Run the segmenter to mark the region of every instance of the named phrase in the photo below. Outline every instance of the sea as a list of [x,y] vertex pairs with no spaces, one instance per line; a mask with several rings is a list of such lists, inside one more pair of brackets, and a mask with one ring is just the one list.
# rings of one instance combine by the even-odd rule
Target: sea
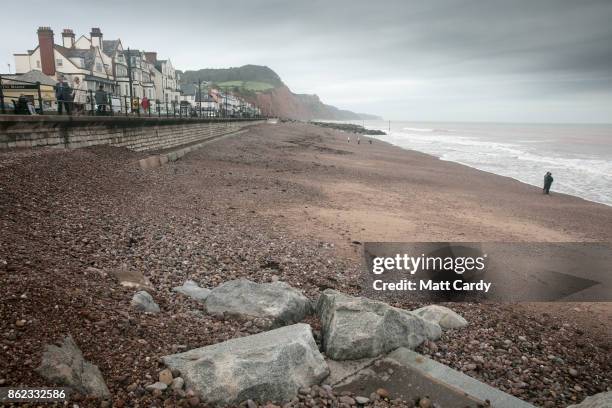
[[380,139],[401,147],[426,153],[447,161],[451,161],[496,174],[510,177],[525,183],[541,187],[545,172],[550,171],[555,179],[550,192],[560,192],[580,197],[584,199],[612,206],[612,125],[522,124],[466,123],[440,123],[366,120],[349,122],[388,132],[386,136],[375,136]]

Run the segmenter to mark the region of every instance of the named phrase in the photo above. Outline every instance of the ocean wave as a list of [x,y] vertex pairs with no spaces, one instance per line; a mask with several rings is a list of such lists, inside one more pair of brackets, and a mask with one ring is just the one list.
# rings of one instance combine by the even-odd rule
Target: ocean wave
[[438,157],[443,160],[456,162],[486,171],[513,178],[526,183],[539,186],[544,171],[552,171],[555,176],[555,190],[612,206],[612,196],[610,188],[612,184],[612,161],[597,151],[586,153],[564,153],[560,151],[553,153],[547,150],[538,149],[536,144],[524,136],[510,141],[490,140],[455,133],[451,135],[442,135],[424,130],[413,132],[405,131],[393,131],[382,138],[401,147],[421,151]]
[[403,130],[415,132],[452,132],[452,130],[450,129],[445,129],[425,128],[420,128],[404,127]]

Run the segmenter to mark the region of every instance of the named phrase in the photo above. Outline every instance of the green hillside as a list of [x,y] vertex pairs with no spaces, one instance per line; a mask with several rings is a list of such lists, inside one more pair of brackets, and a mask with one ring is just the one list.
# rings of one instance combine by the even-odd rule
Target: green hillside
[[198,80],[210,82],[222,86],[227,86],[236,87],[253,92],[262,91],[278,87],[283,85],[283,83],[278,75],[271,69],[265,66],[249,65],[238,67],[214,69],[216,68],[209,68],[192,71],[186,71],[181,73],[181,89],[187,93],[193,93],[196,84]]

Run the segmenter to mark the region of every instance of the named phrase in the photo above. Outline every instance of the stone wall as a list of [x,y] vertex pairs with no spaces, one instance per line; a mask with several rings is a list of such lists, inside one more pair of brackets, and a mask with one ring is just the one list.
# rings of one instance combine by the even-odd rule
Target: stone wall
[[18,147],[43,147],[75,148],[99,145],[108,145],[126,148],[137,151],[155,151],[197,142],[225,134],[231,133],[258,122],[253,120],[239,119],[204,119],[137,117],[87,117],[53,116],[29,116],[8,115],[0,117],[0,149]]

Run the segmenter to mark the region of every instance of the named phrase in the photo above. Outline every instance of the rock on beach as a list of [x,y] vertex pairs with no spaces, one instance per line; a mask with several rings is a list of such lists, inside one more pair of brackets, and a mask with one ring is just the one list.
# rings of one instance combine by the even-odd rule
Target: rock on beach
[[152,297],[148,292],[144,291],[140,291],[135,293],[132,299],[131,303],[133,307],[137,310],[144,312],[152,313],[156,313],[160,312],[160,308],[158,304],[154,301]]
[[42,377],[55,384],[68,386],[83,394],[101,398],[106,398],[110,397],[110,393],[98,367],[84,360],[82,353],[71,336],[65,337],[60,346],[54,345],[47,345],[43,354],[41,365],[36,370]]
[[437,340],[441,335],[441,327],[436,323],[427,321],[411,312],[393,307],[385,303],[360,297],[352,297],[333,290],[327,289],[320,296],[317,306],[317,312],[321,320],[323,344],[326,355],[335,360],[351,360],[378,356],[400,347],[415,348],[426,340]]
[[191,350],[183,353],[166,356],[162,358],[167,367],[180,372],[186,386],[192,389],[212,404],[235,404],[248,399],[259,401],[288,401],[295,397],[301,387],[307,387],[320,383],[330,372],[317,347],[309,325],[301,323],[253,335],[229,340],[225,342]]
[[312,311],[311,301],[298,290],[281,281],[269,283],[257,283],[244,279],[225,282],[211,291],[206,300],[206,309],[209,314],[227,314],[245,318],[252,317],[270,319],[272,328],[299,322]]
[[173,287],[173,291],[177,292],[201,302],[204,302],[208,296],[211,292],[210,289],[200,287],[195,281],[191,280],[186,280],[182,286]]
[[462,328],[468,325],[468,322],[460,315],[455,312],[451,309],[440,305],[430,305],[411,311],[425,320],[439,324],[442,329],[455,329]]

